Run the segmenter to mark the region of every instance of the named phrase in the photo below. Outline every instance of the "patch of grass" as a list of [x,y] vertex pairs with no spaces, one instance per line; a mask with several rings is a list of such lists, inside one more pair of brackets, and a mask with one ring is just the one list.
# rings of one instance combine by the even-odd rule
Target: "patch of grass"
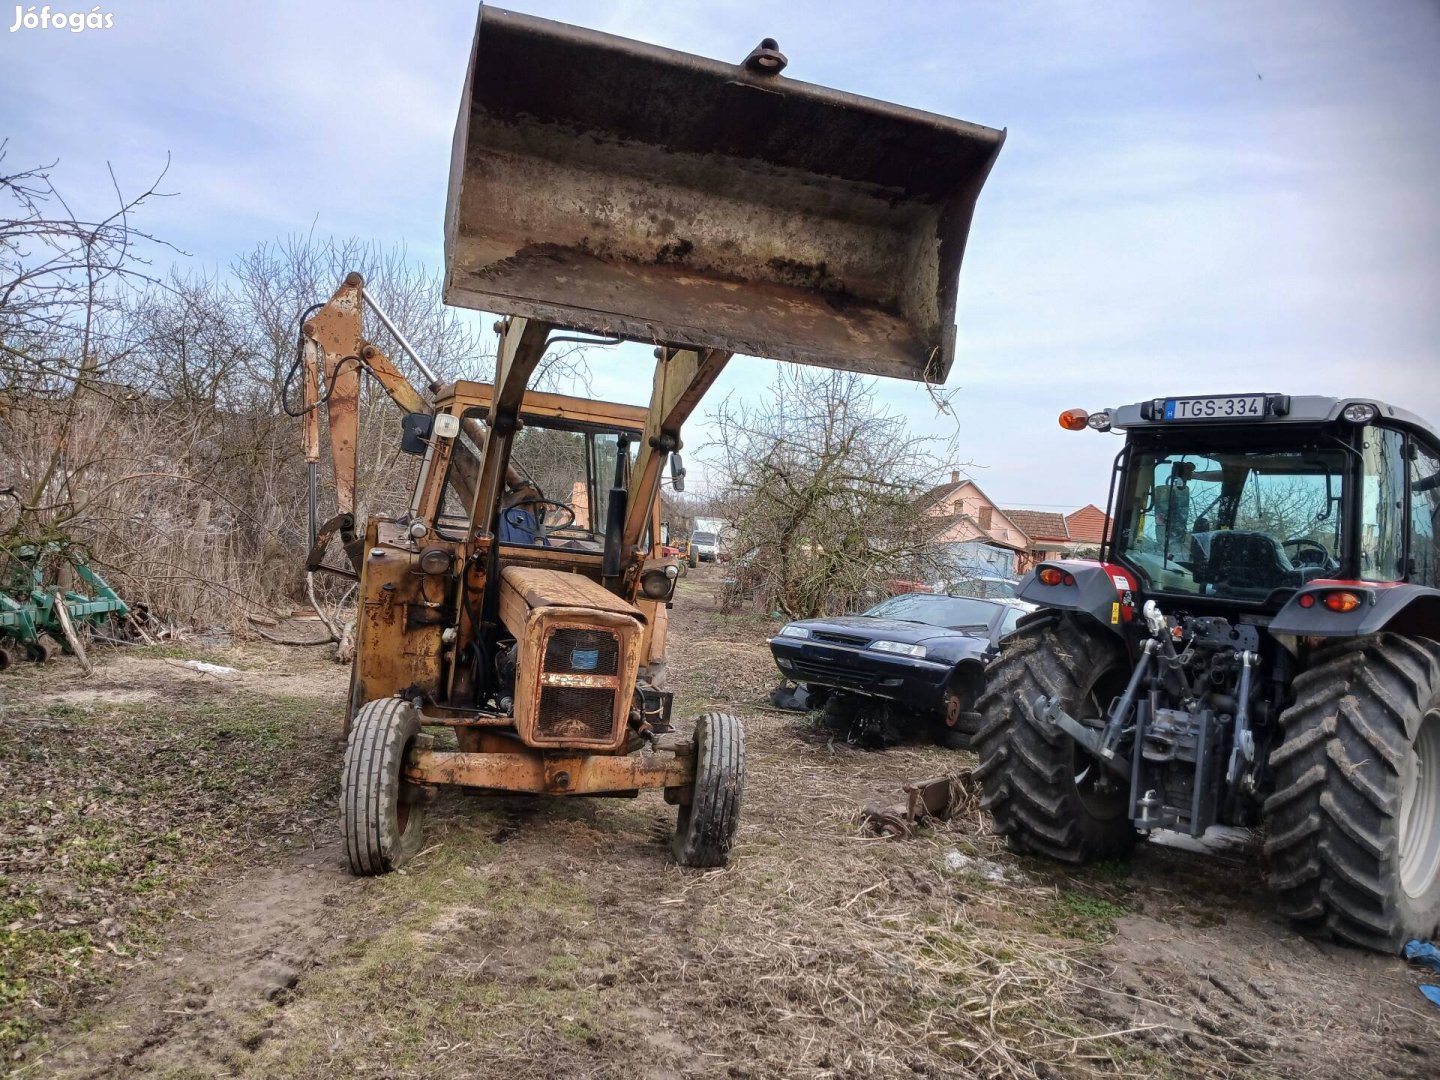
[[1117,921],[1129,913],[1128,909],[1107,899],[1062,889],[1050,913],[1050,928],[1060,936],[1072,937],[1091,942],[1101,942],[1114,934]]
[[23,1002],[33,994],[31,983],[37,980],[51,981],[65,977],[85,962],[93,950],[90,935],[83,930],[47,928],[43,922],[41,906],[36,896],[32,895],[0,899],[0,1059],[9,1059],[12,1049],[34,1034],[35,1024],[22,1009]]
[[260,848],[279,849],[333,830],[334,747],[322,727],[326,702],[300,697],[264,698],[233,687],[218,693],[182,684],[172,700],[110,701],[101,696],[83,703],[39,699],[10,704],[0,729],[0,767],[5,793],[0,810],[0,1061],[40,1034],[39,1017],[63,1017],[86,987],[105,976],[112,948],[121,956],[145,955],[158,947],[166,920],[186,893],[214,867]]
[[238,659],[230,652],[172,642],[148,646],[137,646],[130,650],[130,655],[156,659],[184,661],[193,660],[234,668],[238,670],[249,670],[254,667],[253,663]]

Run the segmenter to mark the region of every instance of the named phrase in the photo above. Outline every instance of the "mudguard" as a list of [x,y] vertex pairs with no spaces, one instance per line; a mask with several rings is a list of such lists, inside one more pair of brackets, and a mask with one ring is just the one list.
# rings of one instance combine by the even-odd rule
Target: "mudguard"
[[[1309,583],[1293,595],[1268,626],[1270,633],[1303,637],[1351,638],[1371,635],[1386,631],[1440,640],[1440,590],[1411,583],[1383,583],[1321,579]],[[1326,594],[1338,591],[1354,593],[1362,599],[1361,607],[1349,612],[1336,612],[1323,605]]]
[[[1134,577],[1122,567],[1091,560],[1051,560],[1040,563],[1022,579],[1017,589],[1017,597],[1045,609],[1078,612],[1088,615],[1118,635],[1124,635],[1124,626],[1134,618]],[[1040,576],[1048,568],[1062,574],[1058,584],[1046,584]]]

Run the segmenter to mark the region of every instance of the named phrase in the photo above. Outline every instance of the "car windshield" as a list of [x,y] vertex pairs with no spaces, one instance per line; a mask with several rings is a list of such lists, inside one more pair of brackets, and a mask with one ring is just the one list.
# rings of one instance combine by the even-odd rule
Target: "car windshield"
[[706,532],[697,532],[692,535],[692,542],[702,544],[713,544],[715,541],[715,534]]
[[938,596],[930,594],[904,594],[889,599],[864,612],[865,616],[909,621],[950,628],[988,626],[995,613],[995,605],[980,600],[961,597]]
[[999,599],[1012,598],[1016,595],[1015,583],[1004,579],[992,578],[973,578],[950,583],[945,591],[953,595],[975,597],[985,599]]
[[1274,448],[1142,451],[1135,453],[1119,520],[1116,554],[1157,591],[1263,603],[1276,589],[1295,588],[1315,578],[1333,575],[1340,568],[1346,455],[1339,447],[1294,447]]

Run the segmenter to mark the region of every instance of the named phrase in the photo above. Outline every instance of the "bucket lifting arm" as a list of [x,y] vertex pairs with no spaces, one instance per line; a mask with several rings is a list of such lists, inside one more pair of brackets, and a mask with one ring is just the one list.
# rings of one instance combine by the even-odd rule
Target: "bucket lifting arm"
[[719,349],[676,349],[658,348],[648,421],[631,476],[624,536],[623,551],[632,557],[639,546],[650,517],[650,509],[659,487],[668,455],[681,449],[680,429],[729,362],[731,354]]

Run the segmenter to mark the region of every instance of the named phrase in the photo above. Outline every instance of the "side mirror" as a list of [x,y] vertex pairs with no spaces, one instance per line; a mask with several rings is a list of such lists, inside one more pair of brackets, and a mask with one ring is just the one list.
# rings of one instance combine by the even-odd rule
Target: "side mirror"
[[669,463],[673,490],[677,492],[683,492],[685,488],[685,480],[686,472],[681,455],[677,452],[671,452]]
[[424,455],[433,429],[435,417],[427,413],[408,413],[402,419],[402,435],[400,447],[401,452],[413,455]]

